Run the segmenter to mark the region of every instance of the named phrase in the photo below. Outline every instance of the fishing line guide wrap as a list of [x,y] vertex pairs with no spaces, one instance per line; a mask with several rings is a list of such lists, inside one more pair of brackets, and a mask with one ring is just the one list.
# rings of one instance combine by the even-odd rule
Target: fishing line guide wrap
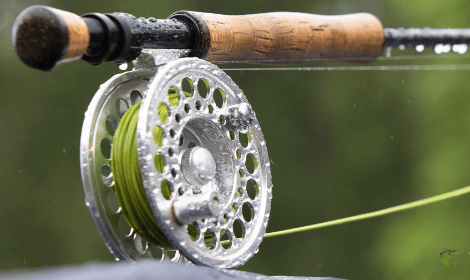
[[[196,58],[182,58],[162,64],[155,51],[144,51],[139,64],[139,59],[134,62],[142,68],[116,75],[101,86],[91,102],[85,115],[81,139],[81,168],[87,204],[95,222],[109,250],[119,259],[134,262],[145,258],[168,259],[177,262],[188,262],[220,268],[233,268],[241,266],[256,253],[265,233],[270,211],[272,192],[270,165],[265,141],[255,114],[243,93],[226,74],[213,64]],[[119,197],[112,153],[120,126],[127,113],[135,106],[139,106],[135,138],[139,172],[145,197],[158,226],[171,246],[162,246],[147,241],[138,229],[131,228],[133,218],[125,213],[135,210],[124,209]],[[174,256],[170,257],[172,250],[178,250]],[[149,54],[155,59],[149,64]],[[148,67],[143,67],[142,59],[146,61]],[[234,108],[242,108],[234,115]]]

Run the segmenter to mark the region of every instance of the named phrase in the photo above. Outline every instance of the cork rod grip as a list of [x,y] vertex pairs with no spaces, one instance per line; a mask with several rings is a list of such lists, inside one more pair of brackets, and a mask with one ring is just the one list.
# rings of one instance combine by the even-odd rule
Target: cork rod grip
[[289,12],[281,12],[247,15],[230,16],[217,14],[182,11],[174,14],[170,17],[184,16],[189,17],[199,28],[201,42],[198,56],[213,63],[236,62],[252,62],[270,64],[279,64],[296,63],[317,60],[332,60],[365,63],[373,61],[382,51],[384,40],[383,28],[379,20],[371,14],[363,13],[335,16],[328,16]]

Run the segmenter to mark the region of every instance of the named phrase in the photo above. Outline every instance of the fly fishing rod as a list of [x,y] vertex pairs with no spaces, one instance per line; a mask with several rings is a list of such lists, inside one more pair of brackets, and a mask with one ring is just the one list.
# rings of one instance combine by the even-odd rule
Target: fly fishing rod
[[129,62],[137,58],[142,49],[185,49],[189,51],[185,56],[200,58],[213,63],[244,62],[271,64],[301,63],[316,60],[330,60],[366,63],[374,61],[384,48],[403,46],[465,45],[470,43],[470,29],[383,28],[381,23],[375,16],[365,13],[335,16],[325,16],[301,13],[282,12],[235,16],[185,11],[175,12],[166,19],[139,18],[123,13],[113,13],[107,14],[91,13],[80,16],[72,13],[44,6],[33,6],[24,10],[16,19],[13,29],[13,41],[17,54],[26,65],[38,69],[48,71],[61,63],[81,58],[96,66],[106,61]]
[[81,58],[95,66],[110,60],[120,63],[134,62],[134,70],[115,75],[101,86],[90,103],[83,123],[80,148],[81,173],[88,207],[108,248],[118,260],[137,261],[143,259],[170,259],[175,262],[188,262],[220,268],[234,268],[243,265],[256,253],[263,238],[374,217],[431,203],[470,192],[470,188],[412,203],[358,216],[279,233],[265,234],[270,214],[273,187],[267,146],[255,113],[243,92],[228,76],[213,63],[242,62],[269,64],[284,64],[327,60],[366,63],[374,61],[385,48],[408,45],[425,47],[439,45],[465,45],[470,43],[470,29],[385,29],[376,17],[365,13],[337,16],[325,16],[288,12],[233,16],[184,11],[174,13],[166,19],[139,18],[123,13],[79,15],[44,6],[31,6],[18,15],[13,28],[13,42],[18,56],[27,66],[46,71],[51,70],[59,64]]

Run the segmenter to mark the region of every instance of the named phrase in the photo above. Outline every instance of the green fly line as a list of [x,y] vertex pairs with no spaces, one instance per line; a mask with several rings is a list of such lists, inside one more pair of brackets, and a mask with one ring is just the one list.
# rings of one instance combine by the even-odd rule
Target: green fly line
[[392,207],[372,212],[349,217],[326,222],[291,229],[268,233],[263,236],[266,237],[270,237],[290,234],[300,232],[316,229],[362,220],[385,215],[415,208],[452,198],[464,195],[465,194],[470,193],[470,186],[469,186],[449,192],[413,202]]
[[[131,106],[123,116],[116,131],[111,156],[111,165],[115,183],[115,191],[124,216],[128,223],[142,238],[151,244],[167,248],[172,248],[171,244],[162,232],[152,213],[146,197],[142,182],[137,154],[136,131],[139,112],[141,101]],[[268,233],[264,237],[270,237],[290,234],[363,220],[411,209],[470,193],[470,185],[463,188],[439,195],[413,202],[373,212],[302,227]],[[153,132],[155,143],[160,146],[164,143],[161,128],[157,125]],[[167,106],[158,106],[158,113],[162,123],[166,123],[168,116]],[[188,224],[188,232],[194,241],[200,232],[193,224]],[[168,182],[163,182],[162,187],[162,194],[165,198],[170,199],[171,191]],[[164,166],[163,158],[155,156],[155,168],[162,174]],[[178,94],[169,90],[169,101],[172,106],[178,106]],[[212,246],[213,242],[212,235],[204,235],[205,243]],[[185,96],[190,97],[189,93],[184,92]],[[228,243],[230,241],[223,241],[222,244]]]
[[[142,238],[151,244],[167,248],[172,248],[171,244],[162,232],[155,219],[149,206],[143,186],[138,161],[136,132],[138,117],[141,101],[130,107],[123,116],[115,133],[114,141],[111,153],[111,166],[115,183],[115,191],[122,212],[126,220],[129,224],[139,235]],[[156,126],[153,132],[154,139],[157,145],[161,146],[163,142],[162,132],[160,127]],[[166,106],[159,106],[157,111],[162,122],[166,123],[168,116],[168,111]],[[162,195],[169,200],[171,192],[168,182],[162,183]],[[178,94],[169,90],[169,101],[172,106],[177,106],[178,102]],[[155,157],[155,168],[161,173],[163,172],[164,164],[162,157]],[[199,233],[196,227],[192,223],[188,227],[188,232],[194,239]],[[184,92],[185,96],[190,97],[189,93]]]

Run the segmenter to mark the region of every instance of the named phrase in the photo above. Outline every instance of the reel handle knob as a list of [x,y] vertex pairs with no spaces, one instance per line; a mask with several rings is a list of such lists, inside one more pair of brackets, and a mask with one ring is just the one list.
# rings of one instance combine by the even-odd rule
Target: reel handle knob
[[220,207],[219,195],[218,192],[212,192],[208,193],[204,193],[192,195],[183,196],[177,197],[172,206],[172,209],[175,220],[179,225],[189,224],[197,220],[208,218],[216,218],[222,213],[222,209]]
[[23,10],[15,20],[12,33],[12,40],[17,54],[24,63],[33,68],[45,71],[50,71],[57,65],[64,62],[75,60],[81,58],[88,48],[90,39],[88,28],[86,22],[79,16],[75,14],[61,10],[45,6],[36,5]]

